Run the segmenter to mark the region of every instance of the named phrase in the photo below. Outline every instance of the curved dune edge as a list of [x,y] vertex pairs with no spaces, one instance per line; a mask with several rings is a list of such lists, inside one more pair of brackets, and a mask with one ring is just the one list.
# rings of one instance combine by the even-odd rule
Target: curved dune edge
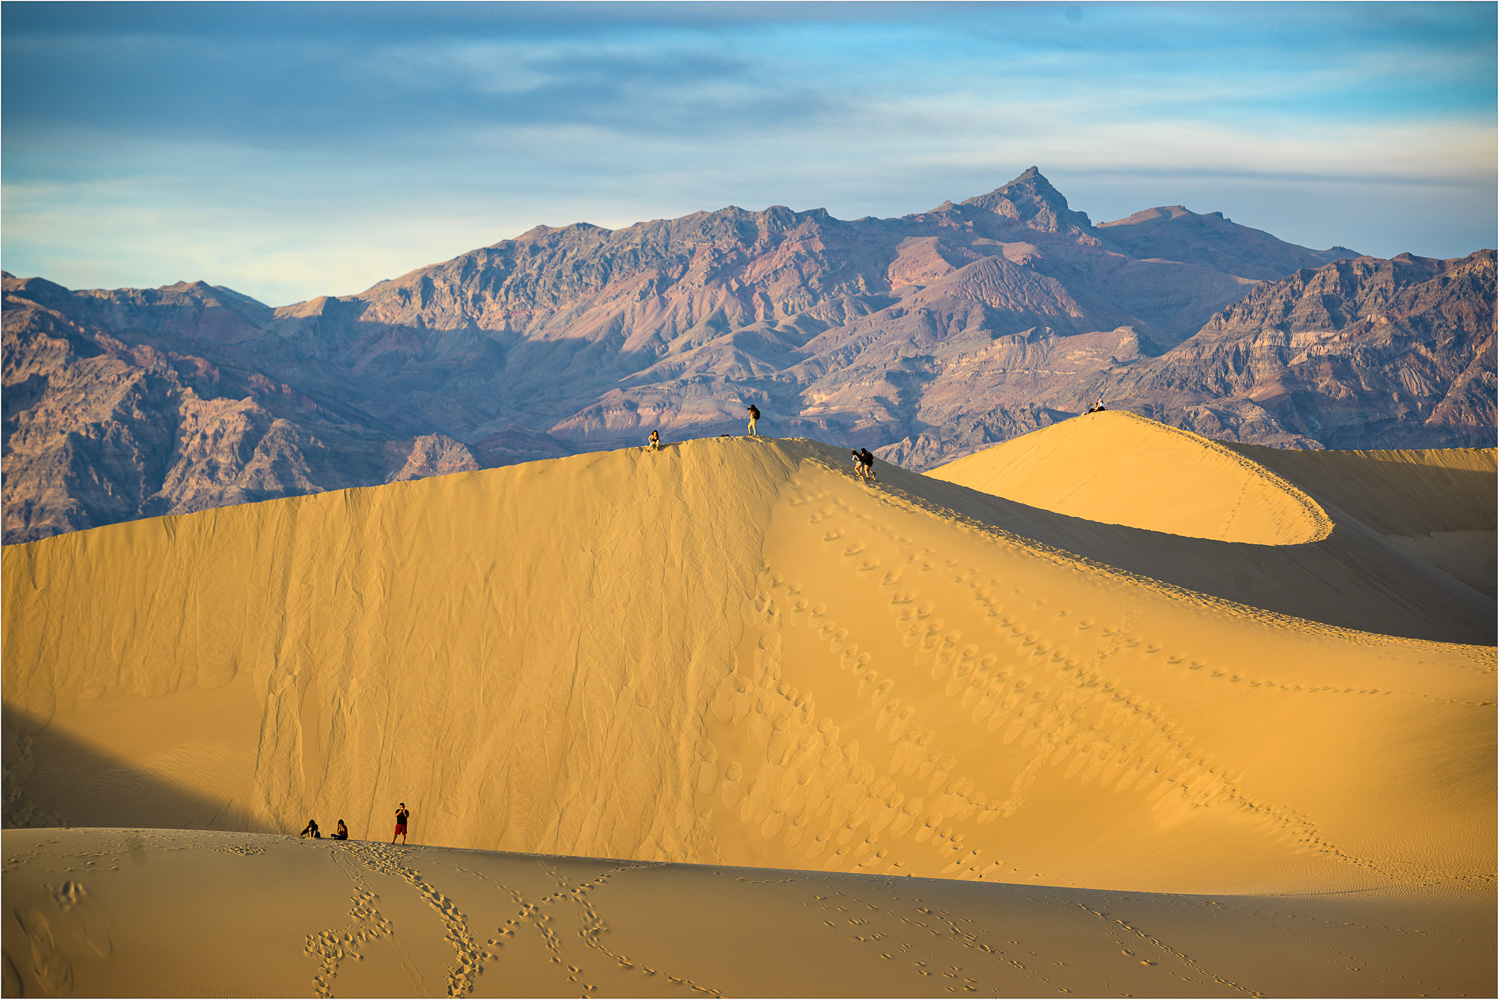
[[[356,837],[381,835],[397,800],[411,804],[416,839],[460,847],[1161,892],[1465,891],[1490,885],[1494,865],[1494,650],[1358,633],[1230,605],[1115,571],[961,516],[930,499],[955,488],[895,469],[877,485],[854,481],[835,450],[809,442],[728,440],[610,453],[119,525],[4,550],[6,819],[14,825],[167,825],[287,832],[344,817]],[[1323,585],[1291,573],[1284,588]]]
[[1318,541],[1332,533],[1333,521],[1315,500],[1270,469],[1215,441],[1126,411],[1106,411],[1077,417],[1019,437],[928,471],[928,476],[1054,512],[1095,521],[1197,538],[1265,545],[1292,545]]
[[1329,996],[1492,995],[1495,989],[1494,886],[1456,897],[1423,899],[1406,892],[1292,896],[1170,895],[888,877],[494,853],[352,841],[336,844],[257,834],[154,830],[5,831],[4,993],[8,996],[264,995],[269,996],[940,996],[944,995]]
[[1499,450],[1471,448],[1412,450],[1299,451],[1228,443],[1224,446],[1291,480],[1384,535],[1405,536],[1461,530],[1494,530],[1499,503],[1495,487]]
[[1386,538],[1391,544],[1436,566],[1485,595],[1492,602],[1495,595],[1496,524],[1499,520],[1499,489],[1496,484],[1497,449],[1382,450],[1330,452],[1295,452],[1248,445],[1229,445],[1234,450],[1298,483],[1345,516],[1355,517]]

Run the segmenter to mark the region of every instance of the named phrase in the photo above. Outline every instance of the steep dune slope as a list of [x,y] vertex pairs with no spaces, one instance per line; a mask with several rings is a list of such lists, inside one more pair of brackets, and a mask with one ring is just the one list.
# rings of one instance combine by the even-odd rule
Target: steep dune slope
[[[1359,633],[1247,608],[1122,571],[1108,547],[1075,554],[1024,535],[1043,513],[892,468],[877,485],[855,482],[834,450],[808,442],[710,438],[649,452],[615,452],[117,525],[4,549],[6,821],[296,831],[310,814],[379,840],[397,800],[412,806],[416,841],[462,847],[1163,891],[1370,889],[1417,883],[1459,893],[1483,891],[1493,862],[1493,650]],[[1282,591],[1309,594],[1350,577],[1286,576]],[[1316,546],[1250,546],[1294,555]]]
[[[160,706],[150,755],[98,747],[198,795],[227,790],[222,823],[274,830],[294,825],[307,808],[338,812],[362,829],[405,797],[422,817],[428,839],[466,846],[529,848],[571,842],[584,819],[601,851],[654,856],[653,829],[692,822],[651,799],[650,788],[678,789],[697,766],[692,745],[676,746],[728,661],[730,634],[722,613],[749,599],[739,570],[753,571],[757,534],[789,461],[778,449],[735,442],[669,449],[660,455],[598,455],[203,512],[204,516],[152,520],[6,549],[6,703],[44,717],[81,696],[82,743]],[[231,781],[183,762],[176,727],[213,711],[200,702],[210,690],[219,704],[256,705],[249,729],[213,735],[226,754],[247,748]],[[74,822],[105,821],[98,799],[80,788]],[[607,802],[607,782],[628,775],[637,795]],[[121,821],[148,822],[156,812],[144,801],[125,815]],[[170,821],[209,822],[202,813]]]

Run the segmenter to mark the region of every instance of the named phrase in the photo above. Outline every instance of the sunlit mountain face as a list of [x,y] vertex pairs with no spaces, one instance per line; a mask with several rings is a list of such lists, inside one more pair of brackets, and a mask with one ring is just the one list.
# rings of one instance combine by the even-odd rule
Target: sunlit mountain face
[[135,518],[642,444],[654,429],[667,441],[742,432],[749,403],[763,412],[759,433],[870,448],[882,459],[919,471],[1105,404],[1223,440],[1298,448],[1491,447],[1495,436],[1494,251],[1453,260],[1367,258],[1343,247],[1312,251],[1212,214],[1165,206],[1096,226],[1033,168],[991,193],[896,219],[837,220],[824,211],[724,209],[612,230],[586,225],[538,229],[350,295],[273,308],[225,288],[186,283],[155,289],[71,291],[41,279],[5,277],[5,540],[10,543]]

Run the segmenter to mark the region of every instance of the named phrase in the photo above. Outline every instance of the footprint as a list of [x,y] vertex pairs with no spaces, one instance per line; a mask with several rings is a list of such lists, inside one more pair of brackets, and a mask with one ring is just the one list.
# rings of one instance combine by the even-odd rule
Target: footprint
[[727,722],[733,719],[737,689],[735,683],[735,674],[730,672],[720,682],[716,688],[710,704],[711,709],[716,717],[722,721]]
[[[905,706],[900,709],[895,719],[891,722],[889,738],[892,743],[901,739],[909,726],[909,722],[916,710],[914,706]],[[892,707],[897,703],[893,702],[889,706]]]
[[717,764],[718,756],[717,748],[710,742],[705,740],[699,747],[698,752],[699,757],[696,790],[698,795],[704,796],[711,795],[716,788],[719,776]]
[[743,766],[736,761],[729,764],[725,770],[722,782],[721,795],[725,806],[731,809],[738,804],[743,793]]

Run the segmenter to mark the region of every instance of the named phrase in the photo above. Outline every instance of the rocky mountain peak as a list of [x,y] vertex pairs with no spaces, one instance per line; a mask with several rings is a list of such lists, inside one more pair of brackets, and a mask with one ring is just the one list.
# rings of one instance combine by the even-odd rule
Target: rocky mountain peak
[[1274,280],[1305,267],[1315,269],[1335,260],[1356,257],[1359,253],[1340,246],[1320,251],[1282,241],[1267,232],[1234,223],[1221,212],[1198,214],[1179,204],[1145,209],[1122,219],[1098,224],[1096,231],[1109,247],[1137,259],[1163,259],[1191,263],[1257,280]]
[[1029,229],[1046,233],[1090,233],[1093,227],[1086,213],[1070,210],[1067,200],[1033,165],[1016,178],[990,193],[966,200],[960,205],[982,210],[1021,224]]

